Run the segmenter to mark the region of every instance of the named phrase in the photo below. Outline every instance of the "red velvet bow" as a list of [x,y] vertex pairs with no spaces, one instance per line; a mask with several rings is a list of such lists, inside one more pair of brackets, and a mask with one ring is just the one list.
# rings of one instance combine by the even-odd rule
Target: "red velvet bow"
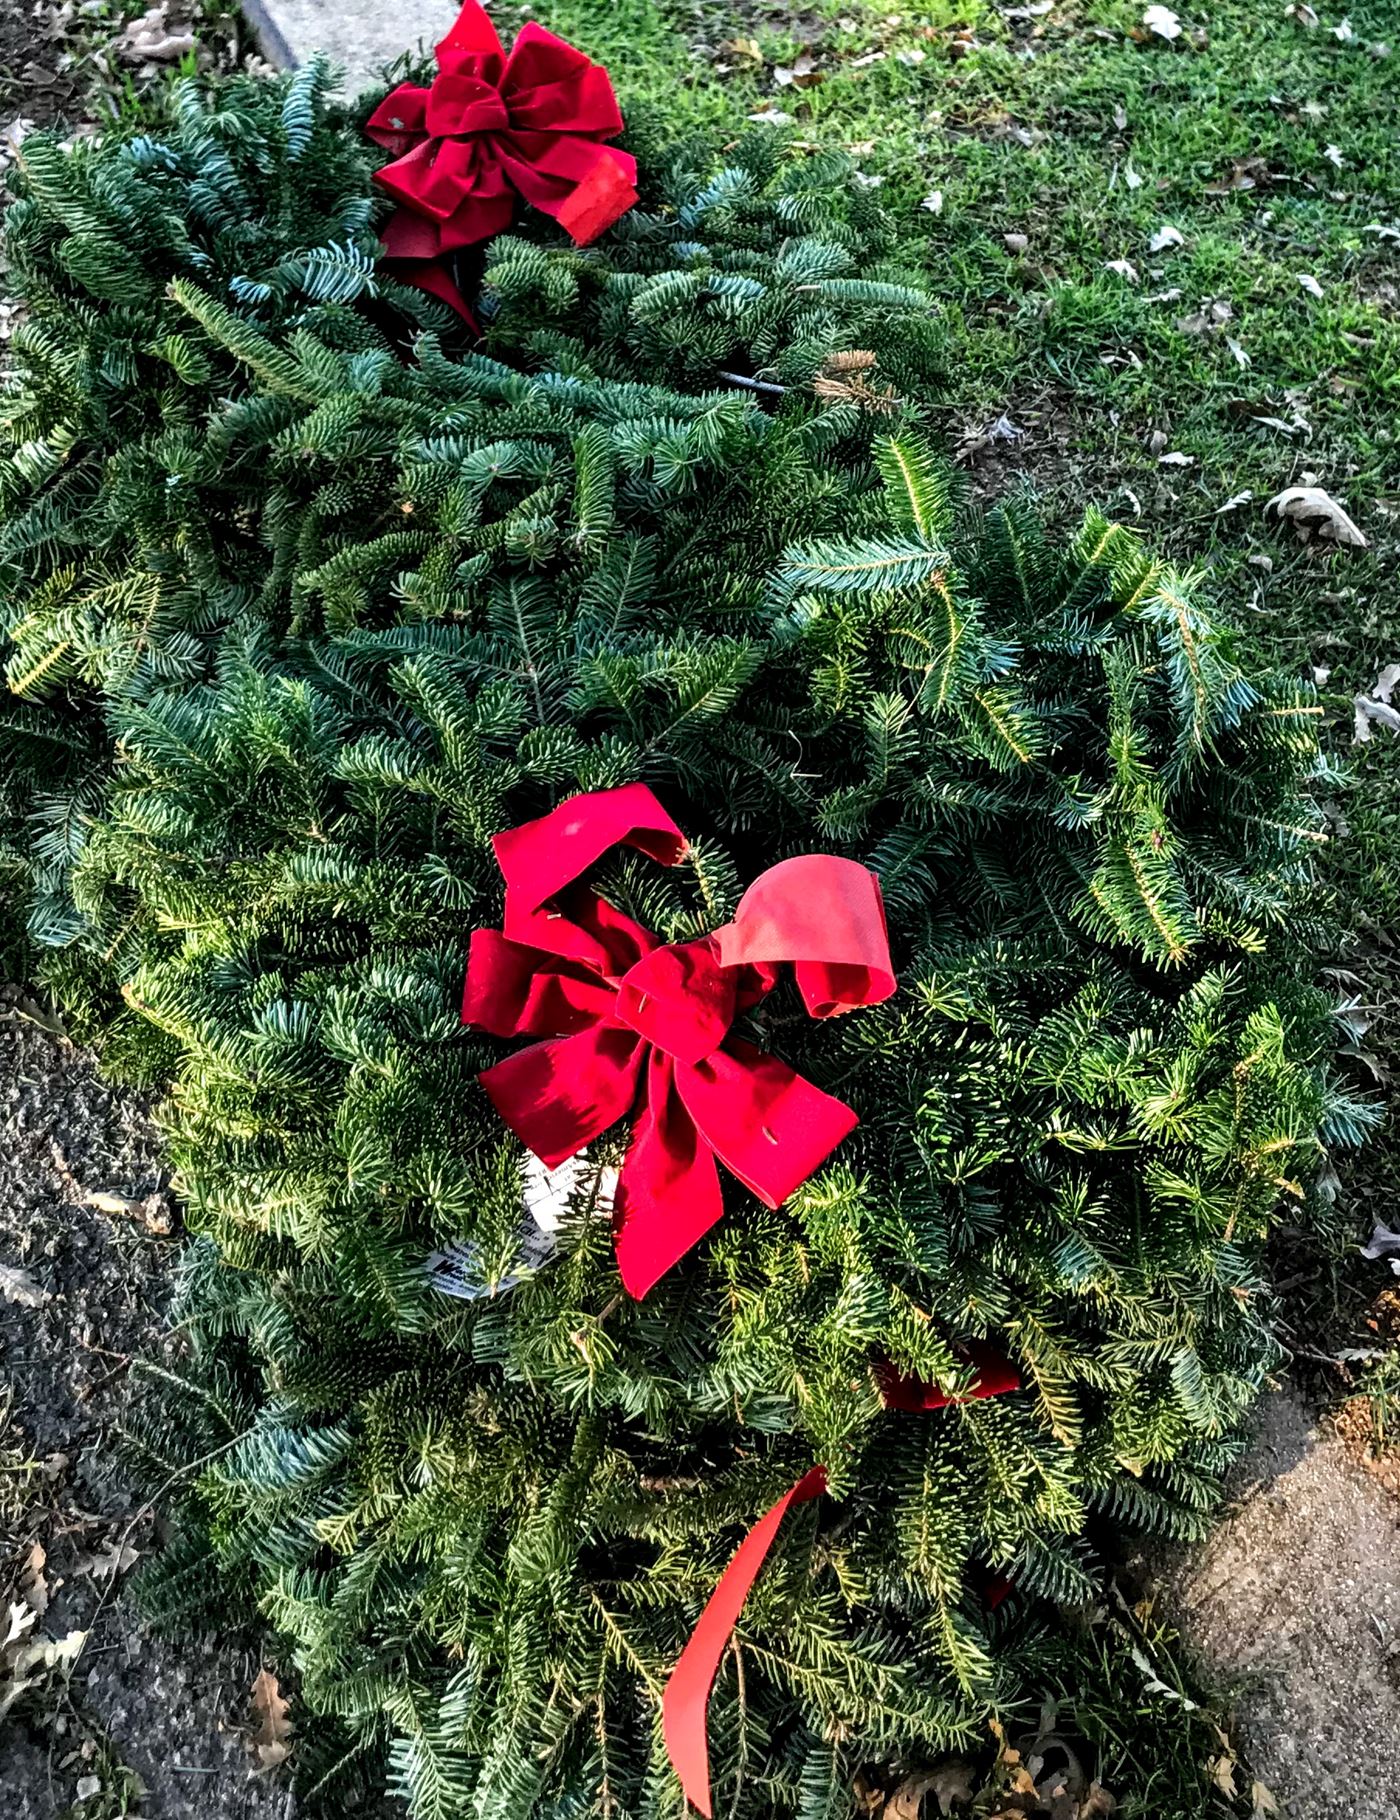
[[[708,1704],[715,1676],[745,1603],[789,1508],[822,1497],[828,1485],[825,1466],[811,1468],[748,1532],[722,1576],[668,1680],[662,1703],[663,1731],[668,1755],[688,1800],[709,1820],[712,1814],[708,1746]],[[973,1341],[964,1348],[978,1373],[968,1391],[950,1395],[936,1383],[904,1377],[887,1364],[878,1365],[876,1374],[885,1406],[912,1413],[935,1410],[953,1403],[998,1395],[1021,1388],[1017,1368],[993,1346]],[[994,1609],[1008,1595],[1010,1582],[995,1574],[986,1586],[987,1603]]]
[[731,923],[703,938],[666,945],[577,881],[609,849],[621,843],[671,866],[685,853],[685,838],[646,785],[635,784],[573,797],[548,814],[493,838],[505,885],[504,929],[473,933],[462,1008],[462,1020],[496,1035],[546,1037],[488,1069],[479,1078],[504,1121],[547,1166],[556,1167],[642,1103],[615,1196],[615,1245],[624,1286],[638,1299],[702,1237],[724,1211],[716,1157],[770,1208],[780,1206],[857,1124],[855,1112],[752,1044],[729,1034],[733,1019],[774,988],[780,962],[790,962],[808,1012],[817,1019],[879,1002],[895,990],[878,880],[859,863],[831,856],[803,855],[772,866],[746,892]]
[[367,135],[395,156],[374,178],[400,205],[382,236],[388,258],[413,262],[408,276],[467,315],[466,308],[443,267],[430,262],[503,231],[511,225],[517,196],[556,219],[579,245],[595,239],[636,202],[634,158],[602,144],[622,131],[623,122],[607,72],[578,50],[532,21],[523,25],[507,58],[490,18],[476,0],[467,0],[454,26],[437,47],[438,74],[429,89],[403,84],[387,96],[366,124]]

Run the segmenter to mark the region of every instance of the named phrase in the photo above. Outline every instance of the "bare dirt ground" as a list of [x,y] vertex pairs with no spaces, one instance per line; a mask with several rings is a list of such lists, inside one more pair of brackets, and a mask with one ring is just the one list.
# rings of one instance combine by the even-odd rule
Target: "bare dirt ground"
[[249,1777],[249,1757],[237,1728],[248,1719],[250,1686],[261,1664],[247,1640],[161,1640],[138,1620],[123,1587],[128,1573],[156,1543],[154,1521],[123,1469],[116,1441],[130,1359],[159,1349],[169,1274],[177,1244],[157,1158],[156,1136],[141,1101],[101,1082],[90,1057],[29,1021],[12,994],[0,996],[0,1387],[0,1633],[0,1739],[0,1810],[8,1820],[105,1820],[128,1813],[150,1820],[290,1820],[291,1798],[279,1783]]
[[1400,1503],[1326,1417],[1320,1419],[1287,1389],[1264,1402],[1256,1441],[1239,1469],[1231,1509],[1208,1543],[1169,1571],[1164,1595],[1172,1616],[1214,1680],[1239,1685],[1234,1708],[1241,1743],[1254,1769],[1293,1820],[1400,1820]]

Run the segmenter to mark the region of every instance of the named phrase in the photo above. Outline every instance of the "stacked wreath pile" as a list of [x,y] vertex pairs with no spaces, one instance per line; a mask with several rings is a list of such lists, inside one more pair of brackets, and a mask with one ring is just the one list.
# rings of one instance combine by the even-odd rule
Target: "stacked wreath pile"
[[595,65],[528,27],[507,60],[468,6],[431,90],[391,95],[370,121],[398,210],[381,266],[370,142],[323,111],[324,72],[177,96],[167,132],[70,150],[26,141],[9,249],[28,296],[1,483],[11,872],[49,983],[107,1031],[108,1057],[168,1084],[164,1120],[195,1233],[178,1313],[187,1351],[132,1427],[161,1468],[189,1461],[178,1532],[148,1593],[172,1613],[245,1591],[292,1644],[306,1707],[328,1716],[344,1765],[384,1765],[418,1817],[681,1814],[685,1797],[743,1814],[846,1815],[860,1765],[907,1766],[979,1737],[1037,1660],[1037,1602],[1092,1596],[1098,1523],[1198,1533],[1250,1402],[1278,1358],[1260,1252],[1281,1205],[1300,1218],[1324,1145],[1354,1139],[1366,1118],[1336,1077],[1307,908],[1325,776],[1309,684],[1245,671],[1197,589],[1093,511],[1061,542],[1017,499],[984,515],[964,502],[922,424],[938,364],[933,307],[898,267],[894,232],[843,162],[754,134],[713,168],[642,145],[633,169]]

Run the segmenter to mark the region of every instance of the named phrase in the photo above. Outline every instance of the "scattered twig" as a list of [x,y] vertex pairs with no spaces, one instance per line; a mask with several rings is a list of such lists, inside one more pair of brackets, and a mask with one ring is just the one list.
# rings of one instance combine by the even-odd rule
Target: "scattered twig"
[[774,382],[766,381],[727,371],[720,371],[717,377],[734,386],[768,395],[785,396],[788,390],[787,386]]

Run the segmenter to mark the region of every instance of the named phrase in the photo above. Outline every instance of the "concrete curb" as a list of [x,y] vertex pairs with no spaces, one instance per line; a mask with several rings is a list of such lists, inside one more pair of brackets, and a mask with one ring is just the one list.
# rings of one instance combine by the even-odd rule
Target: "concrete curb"
[[459,6],[452,0],[397,0],[389,7],[372,0],[281,0],[242,0],[242,11],[267,61],[280,69],[294,68],[320,50],[345,72],[343,89],[353,95],[379,83],[383,69],[417,45],[429,51],[451,24]]

